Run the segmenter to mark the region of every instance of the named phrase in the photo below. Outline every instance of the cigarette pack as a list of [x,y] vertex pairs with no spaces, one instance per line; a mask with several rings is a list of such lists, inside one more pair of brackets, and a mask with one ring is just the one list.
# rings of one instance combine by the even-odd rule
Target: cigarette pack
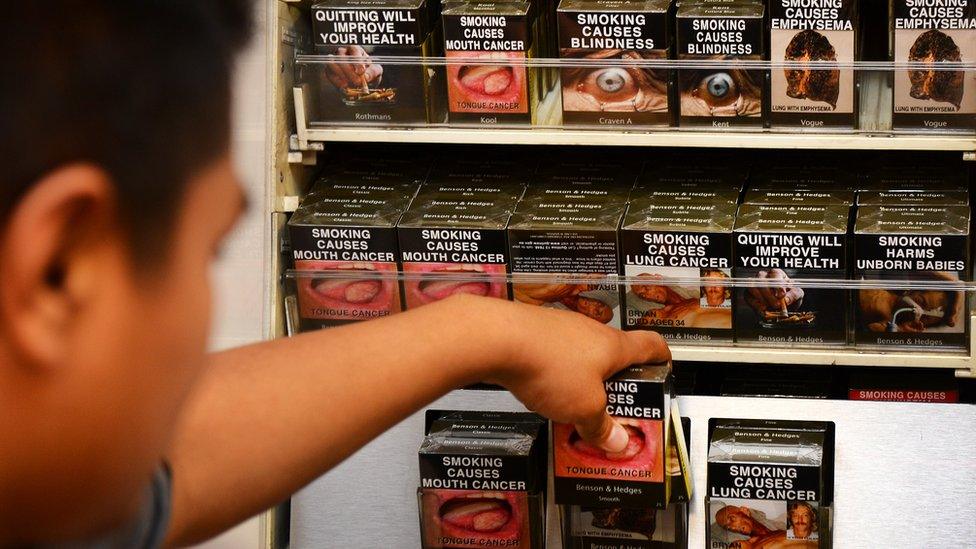
[[419,451],[421,485],[418,492],[423,549],[502,547],[542,549],[544,535],[547,429],[544,419],[528,414],[493,412],[427,412],[428,431]]
[[300,328],[306,330],[386,316],[402,310],[399,286],[394,274],[398,271],[396,224],[418,186],[407,183],[378,184],[353,180],[338,180],[319,186],[316,193],[308,196],[291,217],[288,224],[291,255],[298,275],[296,283]]
[[836,0],[829,2],[808,2],[801,5],[791,0],[770,0],[770,58],[774,60],[800,63],[811,61],[828,67],[815,68],[801,64],[771,71],[771,126],[776,127],[790,127],[808,129],[853,128],[857,126],[858,104],[858,75],[853,69],[830,65],[831,62],[850,63],[860,58],[859,37],[858,4],[857,0]]
[[487,126],[531,123],[537,93],[532,88],[535,83],[534,75],[530,74],[524,60],[535,55],[533,9],[530,3],[514,1],[469,1],[448,4],[442,12],[445,56],[459,61],[447,65],[448,116],[450,122]]
[[709,423],[710,430],[705,508],[707,513],[706,542],[707,547],[735,547],[749,543],[764,546],[780,546],[822,548],[830,547],[833,497],[833,464],[834,424],[829,422],[712,419]]
[[[671,71],[666,68],[628,67],[626,61],[650,59],[667,60],[671,46],[671,0],[561,0],[557,14],[559,30],[559,56],[563,59],[579,60],[580,66],[561,68],[563,123],[571,125],[616,126],[666,126],[670,123]],[[599,61],[607,61],[601,67]]]
[[555,489],[554,495],[556,504],[606,508],[619,507],[642,509],[667,507],[670,501],[670,476],[665,472],[668,454],[670,410],[671,404],[670,365],[662,364],[629,367],[604,383],[607,394],[607,412],[623,425],[629,436],[628,446],[618,454],[609,454],[583,440],[572,424],[553,424],[553,438]]
[[847,290],[834,287],[796,284],[793,279],[846,280],[848,273],[848,238],[849,206],[793,205],[764,205],[744,204],[739,210],[735,225],[733,252],[734,260],[733,275],[737,278],[768,280],[770,285],[737,284],[734,295],[736,341],[796,345],[845,344],[847,340],[848,306],[849,299]]
[[[330,56],[325,64],[301,65],[299,79],[308,85],[314,99],[308,103],[314,109],[308,114],[312,123],[358,123],[375,124],[440,122],[445,114],[431,91],[440,85],[437,72],[428,70],[421,61],[432,54],[432,27],[426,0],[327,0],[311,6],[313,43],[317,53]],[[391,56],[416,58],[417,63],[386,63],[378,59]]]
[[416,275],[404,279],[405,307],[410,309],[460,293],[508,299],[508,282],[506,278],[509,261],[506,229],[516,200],[510,195],[464,197],[453,194],[426,194],[415,199],[398,224],[400,259],[404,273]]
[[732,233],[736,210],[734,203],[688,202],[670,202],[653,197],[631,201],[620,232],[621,266],[623,274],[646,282],[630,282],[624,297],[623,323],[625,329],[649,329],[657,331],[670,341],[686,343],[707,343],[732,340],[732,246]]
[[620,298],[619,285],[606,279],[618,273],[617,234],[626,203],[616,197],[611,196],[588,201],[571,202],[564,200],[522,200],[509,224],[508,235],[512,275],[550,275],[532,281],[525,276],[513,282],[513,293],[516,300],[524,303],[575,311],[613,327],[620,327]]
[[[854,275],[857,279],[890,281],[890,288],[868,288],[856,290],[855,343],[859,345],[888,347],[909,346],[956,349],[965,348],[968,343],[968,294],[963,288],[953,288],[951,284],[968,279],[970,270],[970,211],[968,206],[914,206],[910,207],[860,206],[858,210],[855,228],[855,257]],[[931,282],[931,287],[925,287],[925,281]]]
[[[914,0],[891,0],[893,60],[898,63],[973,63],[976,58],[976,1],[935,0],[921,3]],[[904,70],[893,71],[893,128],[898,129],[948,131],[959,130],[964,131],[976,128],[976,88],[973,84],[973,70],[933,69],[922,66]]]
[[[765,124],[764,107],[767,91],[766,70],[733,68],[717,64],[713,67],[679,69],[677,83],[681,126],[705,126],[715,128],[760,127]],[[751,2],[732,2],[686,1],[679,4],[676,15],[677,58],[702,62],[740,59],[745,60],[763,60],[766,55],[764,35],[764,4]]]

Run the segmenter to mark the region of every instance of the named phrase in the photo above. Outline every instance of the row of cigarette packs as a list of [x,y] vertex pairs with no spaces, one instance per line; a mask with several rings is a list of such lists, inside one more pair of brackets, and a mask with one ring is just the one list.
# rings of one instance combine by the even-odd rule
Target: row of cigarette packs
[[[329,122],[415,123],[440,122],[491,125],[534,122],[539,101],[555,86],[561,91],[563,123],[602,126],[656,126],[857,128],[860,77],[848,64],[861,59],[862,28],[857,0],[617,0],[515,0],[327,0],[311,7],[315,51],[334,56],[316,78],[309,78],[320,110],[314,120]],[[976,58],[976,2],[953,0],[895,0],[890,7],[891,57],[898,62],[973,62]],[[899,69],[891,72],[893,127],[948,130],[976,128],[976,86],[972,82],[972,70]],[[710,60],[769,60],[799,64],[768,70],[706,64]],[[528,70],[524,60],[539,56],[572,60],[555,75],[546,70]],[[652,64],[634,65],[634,60],[696,60],[696,67],[673,71]],[[421,59],[442,54],[448,61],[446,72],[431,70]],[[801,65],[809,61],[827,63],[826,69]],[[414,63],[384,59],[392,56],[417,59]]]
[[[863,180],[836,168],[810,167],[771,168],[753,176],[745,194],[746,171],[725,167],[654,166],[640,175],[624,165],[567,162],[538,172],[528,187],[522,166],[457,161],[436,165],[428,175],[424,166],[372,162],[365,166],[352,161],[317,183],[288,223],[295,270],[315,273],[298,277],[299,314],[304,328],[384,316],[462,293],[513,299],[525,303],[580,312],[602,323],[625,329],[653,329],[671,340],[689,343],[743,342],[803,345],[845,344],[958,348],[967,345],[966,294],[957,281],[968,280],[970,215],[966,175],[940,170],[882,169]],[[879,281],[852,292],[835,282],[849,280]],[[732,279],[749,279],[751,284],[733,284]],[[626,276],[624,285],[609,277]]]
[[[565,549],[686,548],[687,504],[691,496],[691,479],[688,462],[689,423],[672,411],[669,364],[631,366],[607,382],[608,410],[627,430],[630,442],[622,452],[610,454],[584,441],[571,424],[551,424],[553,489],[551,502],[558,506]],[[549,453],[549,426],[541,417],[527,413],[427,411],[426,435],[420,449],[420,486],[418,493],[424,549],[492,547],[545,548]]]
[[[546,511],[549,498],[547,464],[552,463],[552,502],[558,507],[563,547],[574,549],[666,549],[687,547],[687,506],[694,493],[689,465],[690,421],[681,417],[672,396],[668,364],[632,366],[606,382],[607,411],[628,430],[629,442],[623,451],[610,454],[584,441],[571,424],[551,424],[552,460],[548,461],[548,424],[540,417],[529,413],[427,411],[426,434],[419,452],[420,486],[418,490],[422,543],[424,549],[492,547],[546,548]],[[830,547],[833,492],[833,425],[827,422],[715,419],[709,421],[706,496],[707,546],[723,549],[745,547],[786,547],[816,549]]]

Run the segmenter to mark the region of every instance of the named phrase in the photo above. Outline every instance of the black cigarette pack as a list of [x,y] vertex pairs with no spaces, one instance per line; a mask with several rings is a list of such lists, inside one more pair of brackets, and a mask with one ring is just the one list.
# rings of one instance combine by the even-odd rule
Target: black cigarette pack
[[[513,277],[520,275],[556,275],[529,281],[526,277],[513,281],[513,293],[516,300],[524,303],[575,311],[613,327],[620,327],[620,301],[619,284],[607,281],[607,277],[618,273],[617,233],[625,208],[625,202],[612,196],[571,204],[563,200],[522,200],[509,225],[508,238]],[[566,280],[558,280],[558,275],[565,275]],[[563,207],[551,207],[557,203]]]
[[967,173],[961,168],[933,167],[886,166],[869,172],[864,175],[859,186],[859,191],[912,192],[957,191],[968,191],[969,182]]
[[559,57],[565,59],[579,60],[580,66],[561,68],[563,123],[569,125],[612,126],[668,126],[671,118],[670,97],[671,71],[666,68],[628,67],[620,63],[630,60],[653,59],[668,60],[671,44],[671,0],[561,0],[557,13],[559,36]]
[[734,258],[733,274],[735,278],[746,278],[769,281],[769,285],[751,284],[737,284],[734,293],[736,341],[796,345],[846,344],[847,338],[849,293],[844,289],[798,285],[793,279],[845,280],[848,274],[848,236],[849,206],[762,205],[744,204],[739,210],[735,226],[733,254]]
[[594,203],[607,202],[618,204],[626,203],[630,194],[629,187],[606,185],[601,182],[587,179],[578,179],[569,181],[559,181],[553,180],[549,183],[535,184],[527,188],[522,203],[527,204],[557,200],[556,201],[590,202]]
[[826,69],[800,65],[771,70],[770,117],[772,127],[791,127],[812,130],[856,127],[858,115],[858,74],[852,69],[829,65],[830,62],[850,63],[860,59],[858,8],[857,0],[839,0],[828,2],[798,4],[791,0],[769,0],[770,34],[769,38],[770,58],[774,61],[797,62],[813,61],[828,65]]
[[863,191],[858,193],[857,202],[859,206],[885,206],[894,207],[933,206],[969,206],[969,193],[965,191],[909,191],[903,192],[881,191]]
[[846,169],[833,167],[795,165],[797,166],[778,166],[759,171],[750,179],[749,191],[855,191],[858,186],[857,179],[854,171]]
[[646,162],[644,169],[635,186],[636,195],[646,196],[647,191],[675,191],[716,192],[715,201],[723,201],[727,195],[721,194],[730,191],[736,195],[736,203],[748,177],[748,170],[740,166],[710,165],[711,160],[701,159],[671,162]]
[[599,507],[654,508],[666,508],[670,501],[670,476],[666,472],[668,450],[671,401],[670,365],[662,364],[634,366],[624,370],[605,382],[607,397],[607,412],[628,430],[629,440],[627,447],[618,454],[610,454],[582,440],[572,424],[553,423],[554,496],[556,504]]
[[[893,60],[897,63],[972,63],[976,58],[976,2],[956,2],[949,0],[935,0],[920,4],[913,0],[890,0]],[[966,131],[976,128],[976,86],[972,85],[972,70],[931,70],[923,66],[892,72],[893,86],[893,128],[898,129],[946,131]]]
[[831,546],[833,484],[834,423],[830,422],[712,419],[709,423],[709,450],[705,504],[708,520],[706,531],[706,547],[729,547],[747,542],[769,546],[783,545],[826,548]]
[[964,349],[968,343],[967,292],[952,285],[970,277],[970,211],[968,206],[914,206],[910,207],[862,206],[858,210],[855,228],[855,258],[854,275],[857,279],[890,281],[891,288],[858,289],[855,310],[855,344],[860,345],[887,347],[896,346],[914,346],[935,349]]
[[460,60],[447,66],[448,118],[450,122],[489,126],[512,124],[527,124],[531,123],[536,97],[534,75],[529,73],[525,60],[535,55],[533,4],[516,1],[469,1],[450,3],[442,12],[445,57]]
[[490,162],[467,162],[456,161],[448,163],[435,165],[431,170],[428,181],[434,183],[448,182],[453,183],[467,183],[473,185],[493,185],[506,186],[517,185],[524,186],[525,177],[524,168],[519,165],[511,165],[494,161]]
[[433,177],[419,189],[418,199],[424,198],[428,196],[454,197],[474,200],[478,199],[511,200],[513,204],[520,199],[524,191],[524,184],[519,182],[506,180],[492,181],[479,181],[473,178],[463,178]]
[[396,225],[416,189],[416,184],[395,183],[386,185],[353,180],[347,183],[336,181],[333,187],[322,184],[315,194],[307,196],[288,222],[290,249],[295,268],[300,329],[308,330],[385,316],[402,310],[399,285],[395,277],[398,267],[398,254]]
[[621,203],[626,202],[634,185],[636,168],[632,165],[620,163],[610,163],[600,164],[586,163],[545,169],[538,174],[526,191],[525,200],[529,201],[538,199],[547,200],[552,197],[571,198],[590,198]]
[[427,416],[427,433],[419,451],[420,481],[418,494],[423,548],[428,549],[455,548],[459,549],[492,546],[543,549],[547,448],[546,420],[532,414],[496,412],[460,412],[428,411]]
[[631,196],[635,200],[656,201],[662,203],[675,205],[680,204],[695,205],[708,204],[735,207],[738,203],[740,196],[740,192],[732,189],[722,190],[697,190],[689,188],[680,189],[656,188],[643,187],[635,189]]
[[563,547],[570,549],[679,549],[687,547],[688,502],[692,496],[688,451],[690,447],[690,419],[680,417],[675,403],[672,399],[672,412],[669,424],[668,471],[671,486],[670,503],[665,509],[653,508],[604,507],[568,505],[560,507],[563,524]]
[[[426,0],[328,0],[311,6],[314,47],[317,53],[332,56],[324,67],[316,65],[309,69],[311,73],[302,77],[316,99],[307,103],[316,110],[308,114],[312,122],[384,124],[441,122],[444,110],[438,107],[432,89],[442,85],[437,79],[438,73],[427,69],[421,61],[432,54],[434,36]],[[373,59],[390,56],[417,58],[417,63],[382,63]]]
[[[736,205],[726,203],[694,202],[668,202],[660,198],[632,200],[620,232],[621,273],[647,283],[630,281],[624,297],[623,319],[624,329],[650,329],[660,332],[667,340],[687,343],[707,343],[732,340],[732,287],[729,283],[732,275],[732,231],[735,221]],[[710,286],[704,282],[717,281]]]
[[416,198],[397,224],[401,266],[404,273],[415,275],[406,277],[403,283],[405,307],[409,309],[462,293],[508,299],[508,282],[506,278],[509,261],[506,231],[515,201],[512,195],[494,195],[467,197],[450,194],[427,194]]
[[310,203],[318,196],[326,194],[334,195],[343,192],[354,194],[370,194],[396,191],[408,197],[412,197],[418,186],[426,180],[430,166],[425,162],[404,162],[388,159],[365,161],[351,159],[344,162],[337,160],[338,165],[332,166],[318,177],[310,186],[303,201]]
[[733,369],[726,369],[719,393],[722,396],[755,397],[762,398],[786,398],[827,399],[832,397],[835,382],[833,371],[820,368],[788,365],[738,365]]
[[[676,55],[678,59],[704,62],[710,60],[720,61],[737,59],[746,60],[763,60],[766,56],[764,4],[754,2],[733,2],[685,1],[678,6],[676,16]],[[767,88],[767,76],[764,70],[734,68],[717,65],[713,67],[678,69],[677,82],[681,126],[704,126],[718,129],[763,126]]]
[[853,205],[855,201],[855,192],[851,190],[819,190],[811,189],[789,190],[772,190],[750,189],[744,197],[744,204],[767,205],[789,205],[812,206],[816,205],[823,206],[835,206],[848,207]]

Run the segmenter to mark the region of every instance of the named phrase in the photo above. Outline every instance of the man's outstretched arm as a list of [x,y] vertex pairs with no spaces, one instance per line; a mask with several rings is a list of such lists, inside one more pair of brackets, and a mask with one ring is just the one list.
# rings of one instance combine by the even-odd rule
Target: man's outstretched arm
[[168,457],[173,470],[173,518],[169,540],[174,545],[201,541],[277,503],[335,465],[382,432],[450,390],[477,382],[497,383],[511,390],[527,407],[560,422],[575,423],[582,437],[613,452],[624,448],[628,435],[606,415],[602,381],[628,364],[670,359],[668,347],[656,332],[620,332],[578,314],[484,298],[456,296],[405,314],[216,353],[186,405]]

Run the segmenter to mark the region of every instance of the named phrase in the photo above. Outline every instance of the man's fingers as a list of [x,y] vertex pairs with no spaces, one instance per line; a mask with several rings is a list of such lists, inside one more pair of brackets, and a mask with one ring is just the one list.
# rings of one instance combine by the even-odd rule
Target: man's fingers
[[626,332],[619,332],[621,336],[621,360],[607,375],[611,375],[630,365],[648,363],[659,363],[671,360],[671,353],[665,340],[659,333],[652,331],[630,331]]
[[350,87],[360,87],[362,83],[362,79],[360,75],[357,75],[353,63],[337,63],[338,67],[342,74],[349,83],[350,81]]
[[378,82],[379,78],[383,74],[383,69],[381,65],[375,65],[371,64],[366,67],[364,74],[366,81],[371,83]]
[[330,71],[332,70],[327,70],[326,75],[328,79],[336,88],[341,90],[347,86],[344,78],[339,75],[335,72]]
[[575,426],[582,439],[591,444],[609,453],[619,453],[625,450],[630,440],[626,430],[618,423],[613,420],[604,410],[599,415],[594,416],[593,420]]

